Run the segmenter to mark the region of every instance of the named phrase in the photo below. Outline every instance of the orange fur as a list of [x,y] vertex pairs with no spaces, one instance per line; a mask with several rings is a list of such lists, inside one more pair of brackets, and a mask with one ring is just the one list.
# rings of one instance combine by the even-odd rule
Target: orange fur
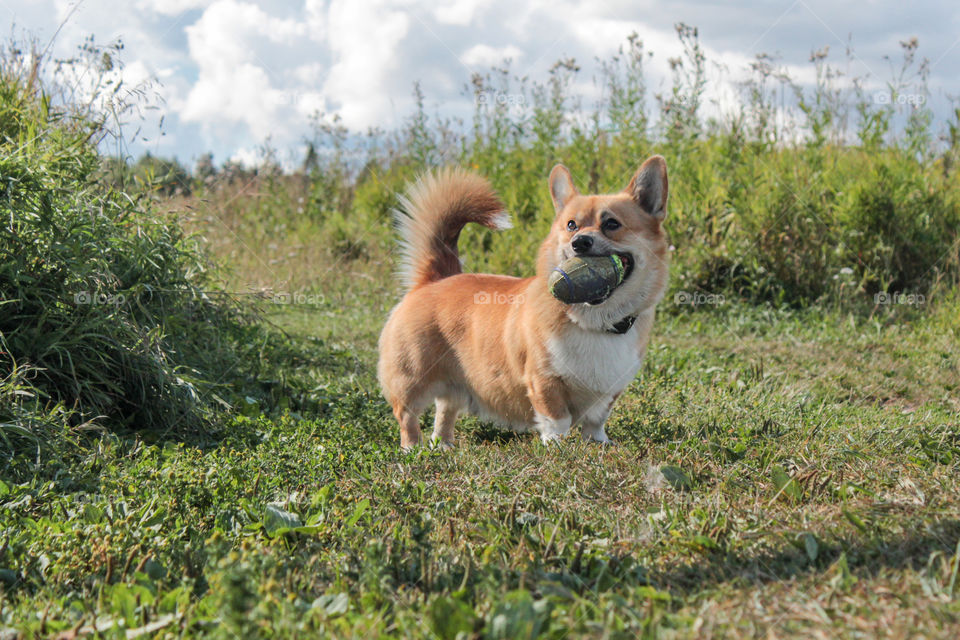
[[[580,423],[584,439],[608,442],[603,425],[617,397],[636,375],[646,350],[656,305],[666,289],[668,244],[661,226],[667,199],[666,164],[660,156],[653,156],[638,170],[624,191],[611,195],[579,195],[567,170],[558,164],[548,181],[557,213],[551,230],[538,252],[536,275],[528,278],[461,273],[456,244],[461,228],[470,221],[494,228],[506,227],[501,203],[484,179],[457,170],[424,177],[410,192],[398,220],[405,244],[406,295],[392,312],[380,337],[379,379],[401,428],[401,447],[420,444],[419,416],[430,403],[437,402],[433,439],[452,445],[456,417],[467,410],[521,431],[536,427],[544,441],[566,435],[572,425]],[[627,253],[635,263],[631,272],[610,298],[598,305],[565,305],[549,295],[546,279],[555,266],[573,254],[572,237],[590,236],[596,254]],[[626,316],[637,316],[633,327],[621,335],[607,331]],[[609,217],[621,225],[615,229],[610,226]]]

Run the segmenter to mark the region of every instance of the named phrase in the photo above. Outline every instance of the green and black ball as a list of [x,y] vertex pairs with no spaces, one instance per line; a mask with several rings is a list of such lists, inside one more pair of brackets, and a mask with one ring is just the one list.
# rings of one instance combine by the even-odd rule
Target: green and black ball
[[548,278],[549,291],[557,299],[567,304],[590,303],[596,304],[606,300],[623,281],[627,273],[627,266],[624,259],[616,254],[607,256],[579,256],[568,259],[555,268]]

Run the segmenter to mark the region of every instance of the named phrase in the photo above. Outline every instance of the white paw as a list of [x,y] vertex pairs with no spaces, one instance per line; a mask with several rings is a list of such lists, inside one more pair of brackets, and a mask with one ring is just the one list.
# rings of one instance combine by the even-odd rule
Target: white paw
[[535,421],[537,429],[541,433],[541,438],[544,443],[553,441],[557,441],[561,439],[569,432],[572,422],[571,416],[555,419],[537,414]]
[[606,445],[613,445],[614,443],[607,435],[603,426],[597,429],[582,428],[582,433],[581,433],[583,442],[588,443],[594,443]]

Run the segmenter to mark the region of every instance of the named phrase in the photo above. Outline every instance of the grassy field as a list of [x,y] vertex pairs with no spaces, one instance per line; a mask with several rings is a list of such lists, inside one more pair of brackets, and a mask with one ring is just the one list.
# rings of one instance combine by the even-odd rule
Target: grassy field
[[20,586],[1,595],[3,623],[28,637],[125,636],[303,637],[320,633],[338,637],[761,637],[774,636],[955,637],[960,631],[960,404],[960,315],[955,301],[888,320],[730,305],[690,311],[665,303],[646,364],[610,419],[615,449],[569,442],[545,447],[536,437],[511,435],[469,419],[460,426],[456,450],[400,452],[396,427],[374,379],[376,336],[396,293],[379,264],[351,266],[370,274],[312,304],[274,305],[266,318],[289,333],[288,384],[309,394],[296,403],[314,410],[264,416],[256,405],[200,441],[107,435],[70,465],[38,482],[0,484],[2,579]]
[[[96,143],[109,133],[110,121],[41,84],[40,56],[15,45],[0,51],[0,638],[359,637],[513,638],[758,637],[960,637],[960,117],[937,123],[920,102],[901,113],[897,95],[927,96],[925,77],[890,85],[890,101],[832,87],[828,61],[814,55],[818,84],[796,90],[796,129],[780,127],[763,57],[743,109],[728,122],[705,122],[697,113],[705,64],[693,29],[677,28],[687,53],[657,117],[644,111],[643,48],[636,38],[603,68],[608,101],[589,114],[572,106],[573,61],[553,66],[546,84],[532,86],[502,70],[471,79],[478,105],[472,127],[457,131],[419,109],[404,128],[361,147],[356,135],[322,121],[301,171],[211,166],[192,175],[173,160],[104,158]],[[454,450],[399,451],[399,431],[374,379],[377,335],[398,296],[389,213],[406,181],[426,167],[457,163],[489,176],[518,222],[507,234],[467,231],[461,239],[467,268],[529,274],[534,250],[551,218],[544,176],[556,160],[569,164],[583,190],[619,189],[644,156],[661,151],[670,165],[673,275],[642,371],[619,401],[607,428],[617,447],[585,446],[576,437],[552,446],[464,418]],[[106,74],[117,52],[89,49],[91,70]],[[524,96],[530,108],[515,114],[488,97]],[[916,44],[904,43],[904,70],[914,69]],[[717,304],[685,305],[691,295]]]

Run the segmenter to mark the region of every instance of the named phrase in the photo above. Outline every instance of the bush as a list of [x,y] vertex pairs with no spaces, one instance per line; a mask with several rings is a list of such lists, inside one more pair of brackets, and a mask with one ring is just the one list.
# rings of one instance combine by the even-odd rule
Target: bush
[[145,195],[135,196],[97,182],[102,160],[94,143],[105,124],[56,102],[38,85],[36,67],[22,66],[23,58],[8,58],[0,72],[0,406],[0,473],[15,473],[47,460],[50,446],[74,440],[78,429],[101,425],[165,432],[196,430],[211,409],[214,389],[244,370],[238,345],[254,336],[237,304],[208,291],[211,271],[202,253],[183,234],[175,219],[158,216]]
[[[311,182],[317,232],[329,238],[338,256],[348,259],[379,255],[391,245],[380,242],[388,224],[386,213],[417,173],[442,164],[458,164],[488,176],[514,218],[515,230],[501,234],[467,227],[460,242],[469,269],[530,275],[537,247],[549,229],[553,212],[545,180],[553,163],[566,163],[583,192],[622,190],[637,166],[652,152],[666,156],[672,185],[667,227],[674,245],[672,286],[779,306],[835,304],[871,310],[875,293],[886,291],[928,295],[957,283],[960,272],[960,178],[955,160],[960,148],[960,109],[942,144],[936,143],[931,113],[922,101],[904,105],[897,94],[927,95],[925,65],[916,59],[916,41],[903,42],[903,67],[890,84],[891,98],[883,106],[863,92],[861,78],[841,87],[826,50],[814,52],[815,86],[803,90],[768,55],[757,56],[740,110],[720,120],[705,121],[697,110],[704,100],[706,62],[695,28],[677,25],[684,55],[671,61],[675,74],[669,91],[657,96],[658,119],[647,111],[643,43],[633,35],[617,55],[601,64],[602,99],[593,109],[582,107],[571,92],[579,68],[573,59],[558,61],[543,84],[512,76],[506,67],[470,79],[476,107],[471,128],[465,132],[425,113],[420,88],[415,89],[416,111],[403,129],[375,140],[335,126],[319,127],[311,148]],[[346,149],[363,149],[364,171],[352,170]],[[788,111],[781,113],[783,91],[795,94]],[[295,209],[289,195],[276,211]]]
[[757,155],[743,153],[735,171],[718,164],[709,165],[715,173],[703,199],[683,188],[684,175],[678,176],[669,229],[678,248],[674,274],[681,285],[734,294],[750,300],[798,306],[839,301],[841,283],[868,302],[879,291],[907,291],[928,294],[940,283],[956,283],[960,211],[956,175],[945,175],[934,166],[923,165],[896,147],[869,153],[856,148],[827,146],[817,152],[825,156],[829,170],[816,170],[803,150],[789,149]]

